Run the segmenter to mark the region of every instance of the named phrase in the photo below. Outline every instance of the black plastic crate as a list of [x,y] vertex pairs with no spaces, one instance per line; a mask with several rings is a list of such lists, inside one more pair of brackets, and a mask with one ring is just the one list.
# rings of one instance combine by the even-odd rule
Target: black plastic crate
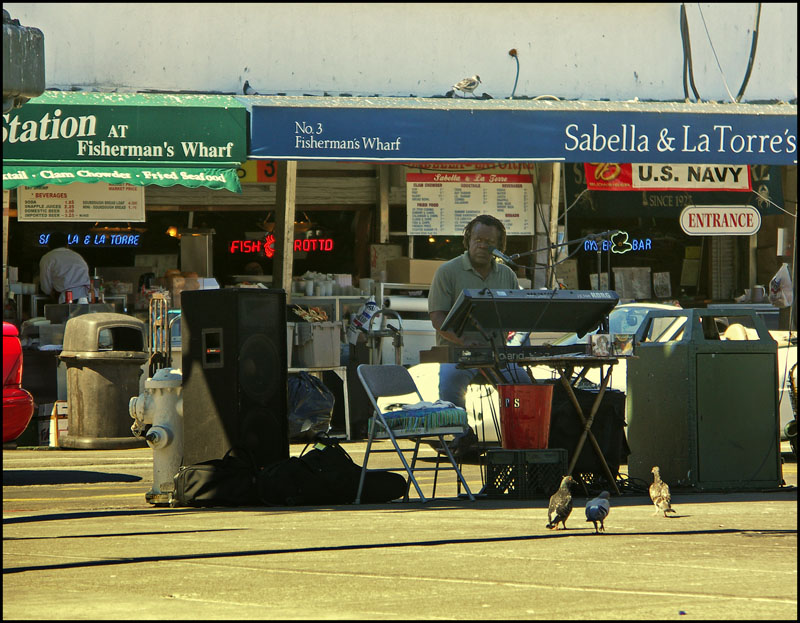
[[556,491],[567,469],[567,449],[552,448],[537,450],[521,450],[491,449],[487,451],[487,479],[484,493],[489,497],[512,497],[518,499],[530,499],[538,497],[548,497]]

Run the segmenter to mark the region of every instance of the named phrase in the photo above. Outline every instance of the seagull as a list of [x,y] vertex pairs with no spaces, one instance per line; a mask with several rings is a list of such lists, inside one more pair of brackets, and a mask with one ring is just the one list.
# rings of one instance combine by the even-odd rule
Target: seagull
[[252,88],[249,82],[249,80],[246,80],[243,86],[243,93],[246,95],[259,95],[259,94],[256,90]]
[[558,523],[562,523],[563,529],[567,529],[565,523],[572,510],[572,498],[569,487],[575,481],[568,475],[563,477],[558,490],[550,498],[548,510],[548,523],[545,528],[552,529],[557,529]]
[[474,91],[481,82],[480,77],[476,74],[470,78],[466,78],[457,83],[453,85],[453,89],[461,91],[465,93],[473,93]]
[[[585,509],[586,521],[594,524],[595,530],[595,534],[599,534],[600,531],[604,532],[604,519],[609,513],[609,497],[610,495],[608,491],[602,491],[597,497],[587,502]],[[599,532],[597,524],[599,520],[600,525]]]
[[659,466],[654,466],[651,471],[655,481],[649,486],[649,495],[656,509],[655,515],[662,511],[665,518],[668,512],[677,513],[671,506],[671,496],[669,486],[661,480]]

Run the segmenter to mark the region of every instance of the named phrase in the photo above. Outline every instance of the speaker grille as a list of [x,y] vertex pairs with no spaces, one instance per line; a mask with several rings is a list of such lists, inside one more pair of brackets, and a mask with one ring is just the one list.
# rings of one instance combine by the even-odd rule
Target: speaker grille
[[208,460],[222,458],[229,449],[245,451],[260,467],[289,456],[288,432],[286,329],[286,298],[283,290],[224,289],[220,290],[190,291],[182,293],[184,436],[183,464],[188,465]]
[[259,404],[266,404],[270,398],[274,398],[278,385],[279,375],[274,373],[283,364],[273,341],[264,334],[256,334],[246,337],[240,349],[238,366],[240,387],[246,396]]

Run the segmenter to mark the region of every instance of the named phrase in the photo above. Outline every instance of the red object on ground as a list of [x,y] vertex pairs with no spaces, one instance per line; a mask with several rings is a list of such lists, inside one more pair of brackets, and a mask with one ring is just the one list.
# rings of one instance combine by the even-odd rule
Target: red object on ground
[[502,441],[502,447],[506,449],[546,449],[548,445],[553,388],[553,383],[541,383],[543,384],[497,385],[500,403],[500,418]]
[[21,435],[30,422],[34,409],[34,401],[32,395],[21,387],[22,371],[22,351],[17,328],[11,323],[3,322],[3,443],[14,440]]

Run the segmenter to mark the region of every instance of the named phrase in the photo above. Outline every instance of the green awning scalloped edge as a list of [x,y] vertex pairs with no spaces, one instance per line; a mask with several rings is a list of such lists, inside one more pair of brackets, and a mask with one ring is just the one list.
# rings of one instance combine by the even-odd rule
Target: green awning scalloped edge
[[242,192],[236,168],[184,167],[124,167],[92,166],[13,166],[3,165],[3,190],[10,190],[20,186],[37,187],[48,185],[64,185],[77,182],[86,183],[106,182],[110,184],[155,185],[167,187],[177,185],[193,188],[204,186],[215,190],[224,189],[237,193]]

